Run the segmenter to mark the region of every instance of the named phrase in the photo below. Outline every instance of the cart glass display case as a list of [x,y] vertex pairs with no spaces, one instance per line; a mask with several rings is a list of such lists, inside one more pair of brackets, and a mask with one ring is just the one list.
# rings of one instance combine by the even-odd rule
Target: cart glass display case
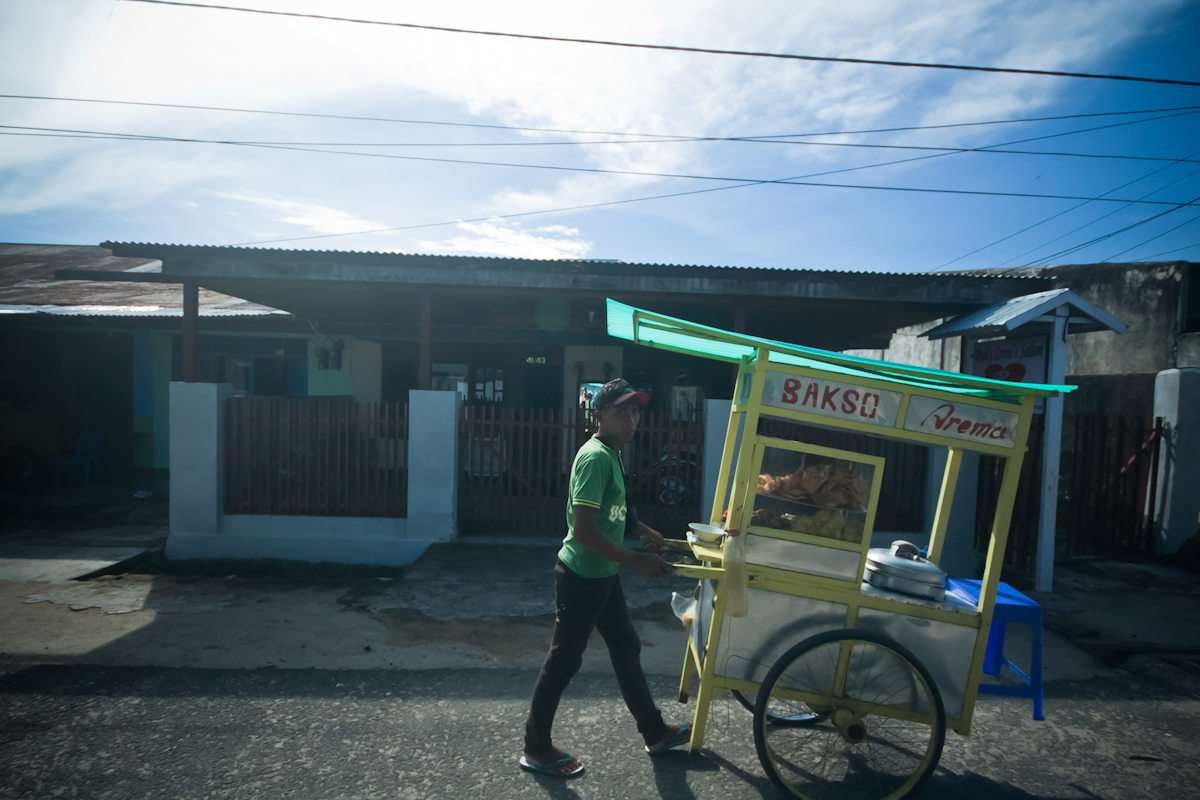
[[762,566],[852,581],[861,575],[862,557],[870,543],[885,459],[780,439],[760,437],[754,451],[754,472],[757,476],[752,503],[747,504],[749,516],[742,526],[752,537],[746,541],[746,562]]

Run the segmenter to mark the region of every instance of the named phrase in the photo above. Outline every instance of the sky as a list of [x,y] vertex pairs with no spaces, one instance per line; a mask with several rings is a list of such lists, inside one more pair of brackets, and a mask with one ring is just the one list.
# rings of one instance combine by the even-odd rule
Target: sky
[[[812,269],[898,272],[1200,258],[1200,86],[826,63],[527,40],[111,0],[6,0],[0,6],[0,94],[292,112],[271,114],[0,97],[0,242],[77,244],[122,241]],[[756,3],[671,0],[588,4],[530,1],[232,0],[226,5],[478,30],[747,51],[1108,74],[1200,81],[1200,4],[1192,0],[765,0]],[[1073,119],[970,124],[1068,116]]]

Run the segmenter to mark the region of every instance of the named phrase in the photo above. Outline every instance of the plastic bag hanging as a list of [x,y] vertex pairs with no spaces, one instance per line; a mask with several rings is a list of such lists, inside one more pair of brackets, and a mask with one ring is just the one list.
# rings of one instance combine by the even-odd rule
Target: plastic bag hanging
[[690,626],[695,618],[697,607],[697,602],[694,597],[681,595],[678,593],[673,593],[671,603],[672,608],[676,616],[682,621],[685,626]]
[[745,535],[731,536],[726,537],[723,550],[724,590],[726,596],[725,611],[731,617],[739,618],[748,616],[748,581],[745,558]]

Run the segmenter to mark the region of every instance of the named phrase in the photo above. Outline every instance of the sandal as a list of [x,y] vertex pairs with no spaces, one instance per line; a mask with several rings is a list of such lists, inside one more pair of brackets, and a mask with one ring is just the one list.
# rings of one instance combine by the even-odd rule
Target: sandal
[[583,774],[585,768],[583,764],[576,762],[577,766],[573,769],[569,769],[569,765],[573,758],[570,754],[560,750],[562,757],[552,762],[542,763],[529,760],[525,755],[521,756],[519,763],[522,769],[535,773],[564,779],[577,777]]
[[645,749],[651,756],[679,746],[690,744],[692,731],[690,725],[684,724],[674,728],[668,737],[654,745],[646,745]]

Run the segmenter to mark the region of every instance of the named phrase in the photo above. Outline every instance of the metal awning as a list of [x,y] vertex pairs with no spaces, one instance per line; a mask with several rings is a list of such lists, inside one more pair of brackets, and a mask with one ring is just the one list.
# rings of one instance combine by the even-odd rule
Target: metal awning
[[1006,302],[951,319],[923,334],[932,340],[958,336],[982,337],[1007,334],[1020,327],[1023,333],[1042,333],[1052,328],[1056,318],[1063,315],[1060,309],[1066,308],[1069,333],[1082,333],[1109,330],[1122,333],[1126,326],[1114,317],[1065,288],[1016,297]]
[[766,350],[770,362],[806,367],[840,377],[858,377],[878,379],[951,393],[1014,401],[1025,395],[1051,397],[1072,391],[1075,386],[1022,383],[995,380],[964,374],[869,359],[730,332],[643,310],[609,299],[607,303],[608,331],[610,335],[644,345],[700,357],[736,363]]

